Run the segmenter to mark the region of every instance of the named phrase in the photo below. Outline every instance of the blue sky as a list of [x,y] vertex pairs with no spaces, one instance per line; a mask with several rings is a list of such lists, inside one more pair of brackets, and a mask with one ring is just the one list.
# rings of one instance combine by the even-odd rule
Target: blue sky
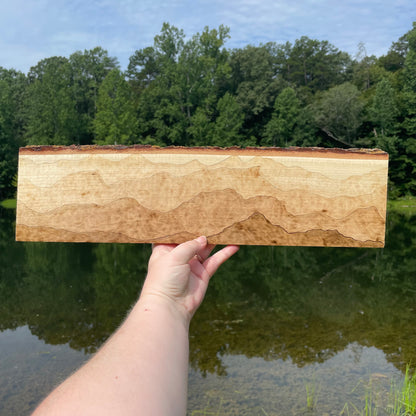
[[393,42],[413,27],[411,22],[416,21],[416,0],[215,0],[5,0],[0,0],[0,66],[8,69],[14,68],[25,73],[41,59],[53,56],[68,56],[78,50],[91,49],[98,45],[107,50],[110,56],[117,57],[123,70],[127,68],[129,58],[136,50],[152,45],[154,36],[159,33],[164,21],[184,30],[188,37],[203,30],[205,26],[216,29],[222,23],[230,28],[231,39],[225,44],[229,48],[240,47],[273,41],[279,43],[292,42],[304,35],[313,39],[326,40],[339,49],[355,56],[359,42],[364,42],[368,55],[380,56],[386,53]]

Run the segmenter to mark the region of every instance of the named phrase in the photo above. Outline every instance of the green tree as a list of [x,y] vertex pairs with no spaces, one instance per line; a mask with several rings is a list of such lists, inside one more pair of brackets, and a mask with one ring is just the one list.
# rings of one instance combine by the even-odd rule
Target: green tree
[[184,111],[188,121],[190,120],[192,115],[199,106],[203,107],[207,113],[214,111],[217,102],[222,93],[227,79],[230,73],[230,68],[228,62],[228,53],[223,47],[225,42],[229,37],[229,29],[221,25],[218,30],[214,29],[210,30],[207,26],[202,33],[194,35],[191,40],[186,43],[179,59],[178,66],[178,79],[179,93],[182,111]]
[[26,115],[26,136],[28,144],[39,145],[57,144],[66,145],[78,142],[79,121],[76,109],[76,104],[71,86],[72,84],[72,73],[70,64],[67,58],[60,57],[52,57],[40,61],[36,66],[31,68],[29,74],[29,84],[25,103]]
[[145,89],[150,86],[160,73],[161,71],[160,64],[158,58],[158,54],[154,47],[147,47],[140,50],[136,50],[133,55],[129,59],[129,63],[127,71],[127,75],[134,91],[139,94]]
[[351,65],[351,57],[346,53],[340,51],[327,41],[319,41],[303,36],[292,45],[288,43],[280,48],[277,58],[278,65],[280,69],[279,73],[282,75],[285,80],[298,87],[305,87],[311,92],[322,91],[348,80],[348,71]]
[[94,126],[93,122],[97,110],[98,92],[101,84],[110,71],[119,67],[118,63],[116,58],[108,56],[108,52],[100,47],[89,50],[79,51],[72,54],[69,59],[69,63],[71,68],[71,91],[77,116],[77,142],[81,144],[89,144],[93,142],[94,134]]
[[22,112],[23,98],[26,85],[26,78],[24,74],[13,70],[7,70],[0,67],[0,201],[13,196],[14,188],[12,184],[13,178],[17,172],[17,162],[18,148],[24,144],[22,134],[23,114]]
[[220,95],[229,71],[227,60],[228,55],[223,46],[228,36],[228,28],[221,26],[218,30],[206,28],[201,34],[198,33],[186,42],[184,32],[165,23],[160,34],[155,37],[153,46],[136,52],[130,59],[128,71],[129,77],[135,89],[138,93],[138,107],[139,135],[142,142],[161,142],[166,144],[187,145],[201,141],[200,127],[204,124],[204,113],[209,119],[214,115],[216,103]]
[[387,136],[393,134],[397,131],[397,121],[398,111],[396,95],[393,87],[388,79],[385,78],[377,84],[376,91],[369,109],[370,120],[374,123],[376,134],[386,135]]
[[232,70],[230,83],[229,92],[236,96],[236,100],[241,107],[245,116],[244,125],[244,133],[247,138],[253,136],[259,138],[264,124],[264,120],[268,118],[276,96],[281,88],[280,80],[276,77],[276,73],[273,44],[258,46],[259,47],[249,45],[242,49],[237,49],[233,51],[230,57],[230,65]]
[[317,96],[311,107],[316,124],[329,137],[337,143],[347,145],[351,145],[357,137],[357,132],[362,123],[363,110],[364,104],[360,98],[360,93],[356,87],[350,83],[346,83],[333,87]]
[[300,111],[301,102],[297,97],[294,89],[290,87],[287,87],[279,94],[275,101],[273,114],[271,119],[266,126],[263,143],[268,145],[285,147],[293,140],[294,131]]
[[355,59],[352,65],[352,83],[357,86],[358,89],[363,92],[363,97],[370,99],[374,92],[374,90],[378,84],[380,82],[385,78],[392,80],[393,79],[392,74],[388,72],[374,55],[368,56],[364,43],[360,42],[358,46],[358,51]]
[[134,89],[138,94],[138,132],[140,141],[146,143],[156,143],[186,145],[186,135],[184,131],[186,127],[185,116],[185,111],[180,102],[180,90],[178,86],[178,59],[184,45],[184,32],[164,22],[160,35],[155,36],[153,46],[137,51],[131,56],[127,72]]
[[205,145],[212,144],[212,139],[214,124],[211,119],[212,119],[212,114],[209,114],[206,109],[202,107],[198,107],[195,112],[191,119],[191,123],[187,130],[190,137],[190,144],[194,146],[200,146]]
[[406,36],[407,35],[403,35],[397,42],[393,42],[387,54],[380,57],[379,60],[379,64],[387,70],[387,71],[394,72],[401,70],[404,66],[404,63],[406,56],[408,48],[408,44]]
[[100,86],[97,101],[97,112],[93,122],[95,137],[94,142],[97,144],[113,144],[117,143],[124,144],[130,144],[134,143],[137,126],[137,122],[133,98],[132,91],[123,74],[117,69],[112,69],[108,74]]
[[[153,46],[138,50],[130,57],[127,74],[136,91],[141,92],[147,88],[152,86],[154,82],[161,81],[160,77],[163,73],[164,76],[174,73],[171,70],[175,65],[184,46],[185,35],[183,31],[164,22],[160,34],[155,36]],[[174,81],[174,77],[169,77],[169,79],[164,78],[168,86]]]
[[244,115],[240,106],[232,95],[227,92],[218,102],[217,106],[218,116],[215,122],[212,143],[213,145],[220,146],[246,145],[251,143],[242,140],[241,131],[244,119]]
[[59,144],[66,145],[74,143],[84,144],[93,143],[93,121],[97,109],[98,89],[108,72],[117,66],[116,59],[108,57],[108,53],[99,47],[89,51],[79,52],[72,54],[69,59],[61,57],[55,57],[44,59],[31,69],[28,76],[29,80],[27,99],[25,104],[26,110],[26,136],[29,144]]
[[399,176],[401,192],[416,194],[416,22],[413,22],[413,29],[406,34],[406,38],[408,42],[408,51],[405,59],[403,73],[403,82],[402,99],[404,108],[403,111],[403,139],[400,144],[400,151],[401,155],[398,159],[400,166],[400,172]]
[[403,90],[403,96],[406,107],[404,124],[403,124],[408,136],[414,137],[416,134],[416,21],[413,24],[413,30],[407,33],[407,37],[409,48],[404,64],[403,79],[404,77]]
[[369,89],[373,82],[371,75],[371,68],[376,64],[377,60],[374,55],[369,57],[367,54],[367,51],[363,42],[358,43],[358,51],[356,55],[356,59],[353,64],[353,81],[356,86],[361,90],[365,90]]

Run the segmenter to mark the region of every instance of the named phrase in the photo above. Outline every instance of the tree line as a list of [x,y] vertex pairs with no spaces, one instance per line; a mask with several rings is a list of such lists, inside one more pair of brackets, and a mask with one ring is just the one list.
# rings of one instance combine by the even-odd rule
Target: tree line
[[368,56],[364,44],[360,44],[355,58],[339,50],[327,41],[314,40],[304,36],[292,43],[279,44],[272,42],[257,46],[249,45],[243,48],[227,49],[225,45],[230,36],[229,29],[224,26],[214,29],[206,28],[188,39],[181,29],[165,23],[151,46],[135,51],[131,57],[126,71],[121,71],[117,59],[101,48],[75,52],[68,57],[51,57],[42,60],[27,73],[0,67],[0,200],[12,196],[15,190],[13,184],[17,169],[18,148],[25,145],[116,144],[137,144],[196,146],[276,146],[377,147],[390,152],[390,196],[416,195],[416,21],[411,29],[392,44],[387,54],[380,57]]

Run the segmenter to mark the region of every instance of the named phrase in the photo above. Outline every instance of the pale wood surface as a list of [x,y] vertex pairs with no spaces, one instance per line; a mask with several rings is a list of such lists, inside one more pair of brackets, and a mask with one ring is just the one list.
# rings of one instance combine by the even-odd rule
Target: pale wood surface
[[380,151],[349,151],[322,149],[248,149],[117,147],[32,147],[20,149],[19,161],[16,239],[22,241],[113,242],[141,243],[146,242],[178,243],[205,234],[211,243],[220,244],[379,247],[384,246],[388,161],[388,155]]

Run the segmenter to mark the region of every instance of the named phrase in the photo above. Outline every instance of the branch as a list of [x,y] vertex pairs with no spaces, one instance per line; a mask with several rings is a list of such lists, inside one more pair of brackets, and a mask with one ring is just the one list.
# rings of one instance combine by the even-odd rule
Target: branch
[[321,130],[330,138],[334,140],[339,143],[343,144],[343,145],[351,148],[354,146],[334,136],[328,129],[321,127]]

